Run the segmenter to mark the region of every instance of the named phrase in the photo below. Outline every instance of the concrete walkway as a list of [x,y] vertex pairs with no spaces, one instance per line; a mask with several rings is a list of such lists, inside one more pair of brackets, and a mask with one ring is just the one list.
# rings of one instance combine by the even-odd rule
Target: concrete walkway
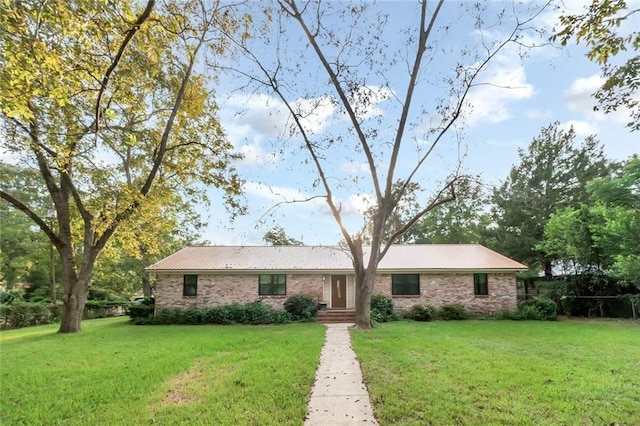
[[315,382],[308,405],[308,413],[304,425],[309,426],[352,425],[377,425],[370,402],[367,388],[363,383],[361,370],[352,348],[348,328],[351,324],[328,324],[325,343],[322,349],[319,366],[316,372]]

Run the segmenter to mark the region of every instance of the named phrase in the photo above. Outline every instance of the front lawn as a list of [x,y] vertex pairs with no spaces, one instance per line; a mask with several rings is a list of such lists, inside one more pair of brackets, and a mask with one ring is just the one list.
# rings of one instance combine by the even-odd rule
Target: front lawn
[[301,425],[306,414],[307,403],[324,339],[325,328],[317,324],[294,324],[277,326],[132,326],[123,317],[83,321],[83,333],[68,335],[55,334],[58,324],[0,332],[1,356],[0,391],[0,424],[58,424],[81,425],[178,424]]
[[520,425],[561,424],[640,424],[640,325],[629,322],[587,322],[573,321],[551,322],[474,321],[421,323],[404,321],[384,324],[370,331],[351,330],[352,343],[360,361],[374,407],[375,415],[381,425],[516,424]]

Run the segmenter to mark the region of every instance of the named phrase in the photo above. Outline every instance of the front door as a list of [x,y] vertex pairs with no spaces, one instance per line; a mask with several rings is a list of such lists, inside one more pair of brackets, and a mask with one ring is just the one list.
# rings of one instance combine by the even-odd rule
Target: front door
[[332,308],[346,308],[346,275],[331,275],[331,294]]

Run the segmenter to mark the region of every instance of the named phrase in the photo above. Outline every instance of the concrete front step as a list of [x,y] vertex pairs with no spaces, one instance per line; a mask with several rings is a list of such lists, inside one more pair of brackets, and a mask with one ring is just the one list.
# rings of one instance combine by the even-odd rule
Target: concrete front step
[[318,311],[317,316],[317,322],[325,324],[334,323],[355,323],[355,311]]

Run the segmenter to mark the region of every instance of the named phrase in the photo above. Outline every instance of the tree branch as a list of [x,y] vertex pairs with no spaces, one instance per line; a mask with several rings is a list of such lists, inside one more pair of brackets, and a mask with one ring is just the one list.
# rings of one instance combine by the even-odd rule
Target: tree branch
[[95,125],[95,131],[98,131],[101,114],[100,108],[101,100],[109,82],[111,75],[115,70],[121,59],[127,46],[141,26],[149,17],[155,4],[155,0],[148,0],[146,7],[136,21],[126,33],[126,35],[121,44],[115,57],[105,73],[103,77],[96,101],[95,112],[95,117],[94,121]]

